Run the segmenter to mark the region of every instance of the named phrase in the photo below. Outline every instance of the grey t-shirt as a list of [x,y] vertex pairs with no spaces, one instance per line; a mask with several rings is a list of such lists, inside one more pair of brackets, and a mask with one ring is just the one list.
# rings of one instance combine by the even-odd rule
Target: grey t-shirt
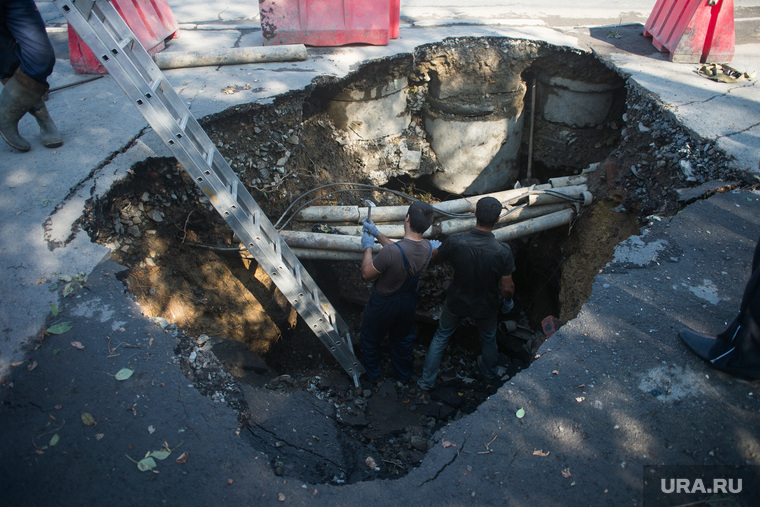
[[375,288],[379,294],[388,295],[398,290],[402,285],[408,274],[404,267],[403,258],[399,246],[403,249],[411,268],[411,274],[415,274],[421,271],[426,267],[431,249],[429,240],[415,241],[405,238],[394,244],[388,245],[382,248],[372,261],[374,267],[381,273],[376,282]]

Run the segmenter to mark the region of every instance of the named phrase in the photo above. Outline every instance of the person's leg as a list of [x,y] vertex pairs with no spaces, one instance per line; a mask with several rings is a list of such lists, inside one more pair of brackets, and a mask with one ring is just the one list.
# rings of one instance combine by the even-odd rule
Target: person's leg
[[[0,25],[0,79],[4,84],[14,73],[19,66],[19,62],[17,56],[16,45],[15,41],[4,25]],[[0,6],[0,20],[4,17],[5,6]]]
[[5,28],[15,42],[15,56],[19,62],[19,67],[23,73],[48,88],[47,79],[52,72],[55,62],[55,56],[53,48],[47,34],[44,22],[33,0],[5,0],[4,5],[5,13]]
[[438,327],[433,337],[427,353],[422,375],[418,382],[420,388],[428,390],[433,388],[438,375],[441,359],[450,337],[457,328],[463,318],[451,312],[444,305],[439,321]]
[[[6,24],[0,28],[0,78],[4,80],[10,79],[17,70],[43,86],[46,93],[48,86],[47,79],[52,72],[55,62],[55,56],[42,19],[33,0],[8,0],[3,3],[1,15]],[[41,143],[48,148],[56,148],[63,145],[63,139],[48,111],[42,97],[27,111],[35,117],[40,129]],[[10,123],[16,114],[15,105],[10,103],[10,97],[6,97],[6,108],[2,111],[7,116],[3,130],[3,136],[12,146],[26,152],[30,147],[25,139],[16,134],[16,129]],[[11,107],[10,112],[7,107]]]
[[481,372],[487,380],[496,380],[498,377],[497,363],[498,359],[498,345],[496,340],[497,322],[495,314],[493,317],[475,320],[481,341],[481,357],[478,363],[481,369]]
[[760,240],[758,240],[754,253],[751,276],[745,287],[738,315],[726,329],[716,336],[700,333],[687,328],[681,329],[679,335],[688,347],[697,355],[715,368],[743,378],[754,379],[760,379]]
[[396,370],[400,380],[405,381],[411,377],[413,370],[413,349],[416,336],[414,324],[416,309],[416,297],[409,295],[399,297],[397,310],[394,314],[394,318],[389,330],[390,355],[391,363]]
[[380,297],[373,293],[370,297],[364,312],[360,332],[360,336],[361,358],[369,379],[374,381],[379,379],[381,374],[380,363],[380,348],[381,342],[388,330],[389,324],[389,320],[386,315],[385,301]]

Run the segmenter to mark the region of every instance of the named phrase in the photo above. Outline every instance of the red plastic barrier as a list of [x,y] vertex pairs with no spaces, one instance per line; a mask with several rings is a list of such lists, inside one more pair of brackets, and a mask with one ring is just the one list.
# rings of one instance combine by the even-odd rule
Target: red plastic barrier
[[652,36],[654,45],[659,51],[669,51],[671,61],[679,63],[716,62],[730,62],[734,54],[735,35],[734,30],[734,9],[733,0],[658,0],[645,25],[644,36]]
[[[139,41],[151,55],[163,49],[166,40],[178,36],[178,24],[166,0],[110,0],[113,5],[134,33]],[[68,31],[70,62],[76,73],[84,74],[103,74],[108,73],[89,48],[69,25]]]
[[364,43],[376,45],[387,45],[390,38],[398,38],[400,0],[260,0],[259,7],[264,45],[289,44],[303,44],[315,46],[337,46],[355,43]]

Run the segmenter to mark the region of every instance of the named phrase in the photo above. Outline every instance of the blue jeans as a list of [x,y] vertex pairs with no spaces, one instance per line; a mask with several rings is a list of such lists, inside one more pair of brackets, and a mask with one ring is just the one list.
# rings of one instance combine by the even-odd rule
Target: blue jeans
[[[441,359],[450,337],[465,317],[452,313],[445,305],[439,320],[438,327],[432,339],[425,361],[422,375],[418,382],[423,389],[432,389],[438,376]],[[497,318],[494,314],[493,317],[474,319],[480,336],[482,347],[482,360],[484,369],[481,373],[487,378],[493,378],[497,376],[498,346],[496,340]]]
[[30,0],[3,0],[0,4],[0,17],[3,21],[0,27],[0,79],[10,78],[17,68],[36,81],[47,86],[47,79],[52,72],[55,62],[54,50],[45,30],[45,25],[34,1]]

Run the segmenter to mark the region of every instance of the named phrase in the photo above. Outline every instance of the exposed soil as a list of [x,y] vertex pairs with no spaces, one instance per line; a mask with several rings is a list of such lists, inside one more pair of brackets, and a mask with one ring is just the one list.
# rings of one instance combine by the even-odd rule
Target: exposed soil
[[[305,392],[332,403],[357,460],[364,461],[365,449],[373,450],[380,478],[403,474],[422,460],[433,432],[448,421],[471,412],[498,387],[476,380],[477,335],[466,325],[455,336],[442,365],[442,383],[430,394],[394,381],[388,363],[385,383],[356,389],[328,350],[314,337],[254,259],[239,250],[239,243],[205,197],[172,159],[152,159],[133,166],[130,177],[114,187],[106,198],[92,203],[84,222],[94,239],[111,247],[116,261],[129,268],[124,281],[147,315],[163,318],[175,328],[186,373],[201,390],[238,410],[256,446],[269,448],[275,469],[282,475],[339,483],[366,479],[370,465],[344,467],[331,462],[316,472],[285,458],[286,450],[262,431],[250,403],[264,391]],[[273,223],[279,220],[296,198],[307,193],[323,205],[361,203],[365,197],[389,205],[409,202],[391,193],[361,190],[332,194],[331,182],[343,182],[390,186],[432,201],[448,198],[428,187],[424,176],[436,170],[437,162],[427,143],[420,118],[430,86],[463,88],[467,82],[457,78],[469,62],[483,62],[477,72],[486,82],[473,84],[468,95],[474,102],[501,78],[524,81],[547,72],[595,82],[621,79],[589,55],[518,41],[473,39],[451,41],[422,48],[416,55],[373,63],[343,81],[327,80],[302,91],[283,96],[270,105],[243,104],[205,121],[204,128]],[[593,277],[612,259],[615,244],[637,232],[640,222],[675,213],[682,205],[675,190],[722,177],[741,185],[741,175],[730,174],[723,153],[679,127],[657,101],[628,86],[622,89],[605,125],[598,128],[574,128],[538,120],[534,157],[537,179],[586,172],[596,204],[584,209],[571,228],[553,231],[511,242],[516,261],[516,309],[505,318],[520,327],[500,341],[504,379],[529,366],[538,347],[555,328],[575,316],[590,293]],[[333,124],[325,109],[330,97],[340,90],[399,73],[410,76],[412,124],[399,136],[371,141],[353,141]],[[360,278],[358,262],[311,261],[304,264],[356,336],[370,286]],[[416,373],[420,373],[448,276],[446,266],[435,266],[421,279]],[[421,151],[421,162],[413,172],[400,170],[400,161],[408,150]]]

